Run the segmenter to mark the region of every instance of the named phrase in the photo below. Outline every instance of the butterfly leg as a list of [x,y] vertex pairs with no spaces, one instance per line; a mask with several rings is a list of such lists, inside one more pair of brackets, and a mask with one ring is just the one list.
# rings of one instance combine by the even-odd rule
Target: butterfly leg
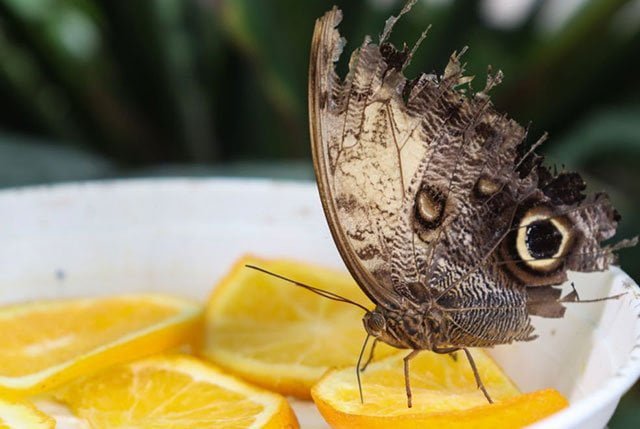
[[359,392],[360,400],[362,404],[364,403],[362,387],[361,379],[360,375],[360,371],[362,359],[367,345],[371,335],[367,334],[362,346],[355,368],[356,372],[356,376]]
[[454,362],[457,362],[457,354],[454,353],[460,350],[460,348],[455,347],[437,348],[437,347],[432,349],[433,352],[440,354],[448,354]]
[[364,372],[373,359],[374,355],[375,348],[378,342],[378,338],[374,339],[374,340],[371,348],[369,354],[367,361],[360,367],[360,372]]
[[489,403],[493,403],[493,402],[486,389],[481,379],[476,366],[473,358],[471,354],[467,348],[462,348],[472,369],[475,379],[477,386],[483,393],[485,397]]
[[417,355],[421,350],[412,350],[408,355],[403,358],[404,362],[404,371],[405,385],[407,400],[407,404],[408,408],[412,408],[412,396],[410,384],[409,373],[409,361]]

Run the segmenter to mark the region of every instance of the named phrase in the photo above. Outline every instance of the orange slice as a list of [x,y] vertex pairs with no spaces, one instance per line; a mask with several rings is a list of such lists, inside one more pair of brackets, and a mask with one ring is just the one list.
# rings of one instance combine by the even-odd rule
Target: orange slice
[[[248,256],[240,259],[215,289],[205,310],[205,345],[202,354],[220,366],[257,384],[282,393],[308,399],[311,386],[330,368],[355,365],[365,333],[362,323],[363,310],[351,305],[327,299],[284,281],[246,267],[245,264],[252,264],[306,284],[325,289],[361,303],[369,301],[347,273],[289,260],[263,260]],[[388,355],[392,349],[381,344],[376,351],[376,356]]]
[[39,429],[51,429],[55,428],[55,420],[39,410],[32,404],[26,401],[20,400],[9,400],[0,398],[0,428],[7,428],[16,429],[20,428]]
[[251,386],[222,372],[217,368],[191,357],[179,356],[158,356],[113,367],[98,374],[76,381],[57,390],[53,395],[59,400],[68,405],[75,414],[87,421],[92,428],[121,428],[142,427],[165,428],[212,428],[225,429],[254,428],[298,428],[297,420],[286,400],[280,395]]
[[413,397],[413,408],[407,408],[403,371],[403,353],[372,364],[362,374],[362,383],[364,403],[360,402],[354,367],[330,372],[312,388],[312,396],[320,412],[333,428],[406,428],[427,427],[450,428],[489,428],[502,427],[517,428],[533,423],[567,406],[568,402],[557,391],[550,389],[522,395],[490,357],[478,350],[473,350],[473,355],[480,375],[495,404],[488,404],[482,393],[476,387],[473,374],[463,353],[458,352],[455,360],[448,356],[424,351],[410,361],[410,378]]
[[103,298],[81,299],[58,301],[45,301],[0,307],[0,392],[8,396],[17,396],[42,392],[73,378],[116,363],[152,354],[190,342],[201,332],[202,310],[198,305],[176,298],[159,295],[134,295]]

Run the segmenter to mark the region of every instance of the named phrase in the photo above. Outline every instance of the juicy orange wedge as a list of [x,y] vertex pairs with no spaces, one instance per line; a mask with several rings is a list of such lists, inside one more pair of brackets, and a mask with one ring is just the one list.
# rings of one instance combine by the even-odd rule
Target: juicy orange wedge
[[16,429],[20,428],[39,429],[52,429],[56,427],[54,419],[39,410],[32,404],[23,400],[10,400],[0,398],[0,428],[7,428]]
[[177,355],[173,356],[157,356],[126,364],[119,365],[92,376],[75,381],[57,390],[53,395],[59,400],[68,405],[75,414],[87,421],[92,428],[130,428],[134,427],[165,428],[215,428],[220,429],[261,428],[298,428],[298,423],[286,400],[280,395],[251,386],[222,372],[211,365],[188,356]]
[[333,428],[408,428],[427,427],[450,428],[489,428],[502,427],[517,428],[533,423],[567,406],[568,402],[557,391],[550,389],[522,395],[489,356],[478,350],[473,350],[473,356],[484,384],[495,403],[490,405],[476,386],[473,374],[463,353],[458,352],[455,358],[424,351],[410,361],[410,379],[413,398],[413,408],[407,407],[403,370],[403,357],[406,353],[396,355],[372,364],[361,374],[364,402],[361,404],[354,368],[347,368],[330,372],[312,388],[312,396],[320,412]]
[[177,298],[158,295],[133,295],[118,297],[46,301],[0,307],[0,393],[12,397],[42,392],[73,378],[119,362],[130,360],[162,351],[190,342],[201,332],[202,310],[200,306]]
[[[310,388],[328,369],[355,364],[365,333],[362,323],[363,310],[351,305],[327,299],[296,286],[245,266],[251,264],[309,285],[328,290],[360,303],[367,303],[368,299],[347,273],[289,260],[264,260],[248,256],[240,259],[214,290],[205,312],[205,345],[202,354],[218,365],[254,383],[278,392],[303,398],[310,398]],[[376,351],[377,357],[387,355],[394,349],[380,344]]]

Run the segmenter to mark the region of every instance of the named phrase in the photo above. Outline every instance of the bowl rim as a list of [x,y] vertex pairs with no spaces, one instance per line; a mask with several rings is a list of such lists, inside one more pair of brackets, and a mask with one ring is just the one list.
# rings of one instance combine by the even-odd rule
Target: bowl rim
[[[636,338],[635,343],[626,359],[609,379],[595,391],[572,403],[565,409],[553,415],[530,426],[533,429],[566,428],[580,421],[585,415],[594,414],[604,408],[613,405],[617,406],[619,400],[637,381],[640,377],[640,295],[637,290],[633,295],[632,300],[635,304],[632,308],[638,312],[635,325]],[[638,288],[638,284],[618,266],[611,266],[610,270],[614,275],[611,282],[619,282],[629,284],[633,287]]]
[[[61,182],[9,187],[0,189],[0,202],[17,198],[38,198],[51,193],[68,192],[118,191],[133,187],[159,187],[201,186],[254,187],[275,186],[303,190],[316,191],[315,181],[266,178],[245,178],[221,176],[217,177],[185,177],[181,176],[169,177],[160,177],[101,179],[96,180]],[[594,414],[606,407],[615,406],[624,393],[628,391],[640,377],[640,290],[637,283],[619,267],[613,266],[609,268],[614,275],[611,281],[628,284],[637,289],[632,297],[633,309],[638,312],[635,325],[636,341],[627,358],[612,376],[600,387],[577,401],[571,403],[569,407],[553,415],[530,426],[535,429],[562,428],[570,427],[581,421],[585,416]]]

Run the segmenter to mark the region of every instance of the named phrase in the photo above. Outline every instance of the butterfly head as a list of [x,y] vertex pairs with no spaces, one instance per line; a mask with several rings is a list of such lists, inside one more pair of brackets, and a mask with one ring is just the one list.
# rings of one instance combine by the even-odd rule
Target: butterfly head
[[364,327],[368,334],[377,338],[381,337],[386,330],[386,319],[381,311],[377,309],[375,309],[366,313],[363,318]]

